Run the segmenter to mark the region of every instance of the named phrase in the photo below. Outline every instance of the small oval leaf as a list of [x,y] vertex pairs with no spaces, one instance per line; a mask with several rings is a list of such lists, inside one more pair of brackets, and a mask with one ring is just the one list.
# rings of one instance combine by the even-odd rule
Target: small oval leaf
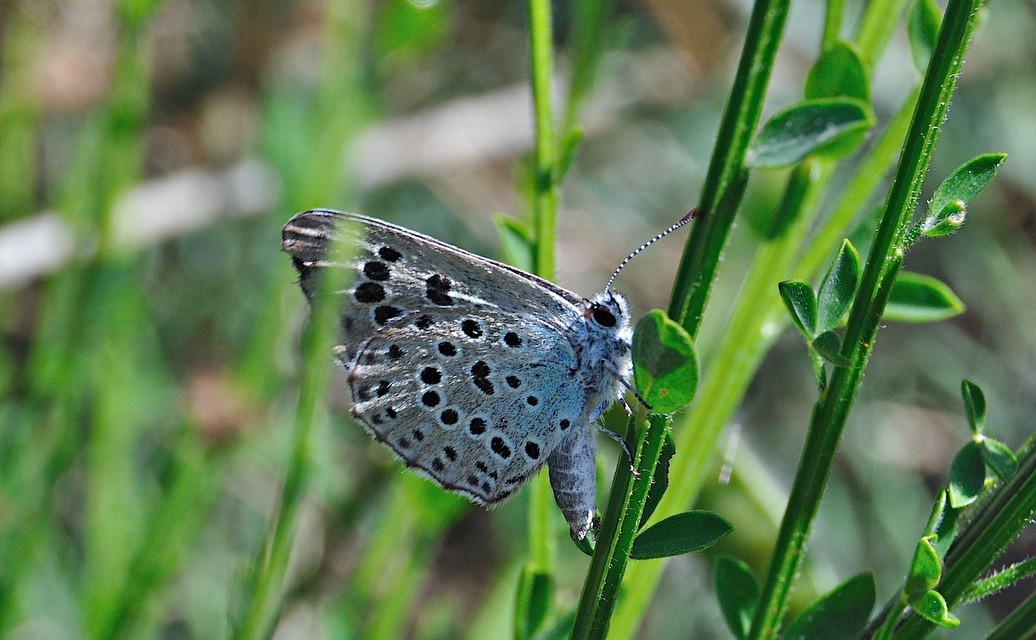
[[747,637],[750,625],[758,602],[759,586],[748,566],[741,560],[726,556],[716,557],[714,568],[714,575],[717,598],[723,617],[731,631],[738,640],[743,640]]
[[948,495],[948,489],[942,489],[939,494],[936,505],[938,509],[937,519],[932,528],[932,545],[941,559],[947,552],[956,534],[956,526],[961,510],[950,505]]
[[817,330],[821,332],[828,331],[836,327],[852,302],[859,284],[861,268],[859,254],[848,240],[843,240],[843,244],[822,281],[817,296]]
[[805,99],[836,98],[850,98],[866,103],[870,102],[869,80],[867,70],[860,54],[854,44],[842,41],[838,41],[825,49],[808,73],[804,93]]
[[636,388],[653,412],[662,414],[675,412],[693,400],[698,374],[696,358],[692,340],[683,327],[669,318],[664,311],[656,309],[649,312],[637,323],[633,339],[633,354]]
[[874,117],[866,104],[856,100],[840,98],[836,99],[828,98],[801,102],[775,114],[763,126],[750,150],[746,164],[752,168],[783,168],[799,163],[812,154],[819,154],[826,157],[837,158],[848,153],[862,141],[864,134],[874,125]]
[[905,593],[909,596],[921,594],[937,585],[941,577],[942,569],[941,560],[933,543],[935,535],[921,537],[916,546],[904,589]]
[[919,323],[939,321],[960,315],[965,310],[965,306],[946,284],[932,277],[902,270],[895,279],[883,317],[885,320],[902,322]]
[[811,339],[816,333],[817,309],[816,299],[813,291],[809,284],[801,280],[781,281],[778,286],[780,296],[794,323],[799,330],[807,339]]
[[985,427],[986,415],[986,405],[984,394],[978,385],[964,378],[961,384],[961,392],[965,407],[967,417],[973,436],[977,438],[983,433]]
[[929,207],[929,211],[938,213],[944,210],[951,202],[956,201],[968,202],[988,185],[993,179],[1006,159],[1007,155],[1003,153],[987,153],[975,157],[964,163],[950,174],[935,191]]
[[709,547],[732,530],[731,524],[713,512],[701,510],[695,510],[674,515],[661,521],[640,533],[635,539],[629,557],[636,559],[651,559],[668,557],[701,550]]
[[986,469],[980,444],[972,440],[965,444],[952,461],[949,476],[949,496],[951,507],[960,508],[975,501],[983,489]]
[[908,601],[910,606],[920,615],[929,621],[943,628],[954,628],[960,624],[959,620],[949,612],[945,600],[941,594],[934,590],[930,590]]
[[1001,481],[1005,481],[1017,471],[1018,465],[1017,459],[1015,455],[1008,446],[998,441],[988,438],[983,438],[981,442],[983,458],[986,464],[997,476]]
[[841,339],[838,334],[833,331],[825,331],[817,336],[811,343],[812,350],[817,354],[825,361],[836,366],[846,367],[851,364],[849,360],[841,354]]
[[865,628],[876,599],[876,589],[872,573],[862,573],[851,578],[837,586],[811,605],[782,632],[781,638],[787,640],[841,640],[847,638],[855,638]]

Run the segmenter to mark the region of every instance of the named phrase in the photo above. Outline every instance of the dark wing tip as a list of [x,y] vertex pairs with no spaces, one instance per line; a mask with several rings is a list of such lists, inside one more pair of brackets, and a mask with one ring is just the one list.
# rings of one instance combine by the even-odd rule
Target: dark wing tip
[[322,259],[326,251],[328,242],[333,236],[333,230],[340,213],[332,210],[315,209],[299,213],[292,217],[284,226],[282,232],[282,250],[290,254],[298,267],[300,263],[309,263]]

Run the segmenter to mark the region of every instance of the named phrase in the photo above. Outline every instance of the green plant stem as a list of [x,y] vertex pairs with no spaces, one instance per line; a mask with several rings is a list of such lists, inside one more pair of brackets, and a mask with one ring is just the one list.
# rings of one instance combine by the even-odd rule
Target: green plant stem
[[885,50],[887,43],[899,22],[899,18],[906,7],[910,4],[909,0],[875,0],[867,4],[854,39],[859,50],[872,69],[881,53]]
[[1009,566],[992,574],[970,585],[961,596],[961,603],[967,603],[977,601],[1010,587],[1020,581],[1036,575],[1036,557],[1030,557],[1025,560]]
[[628,460],[622,455],[618,460],[608,503],[577,611],[571,638],[577,640],[604,638],[607,634],[620,585],[622,581],[651,481],[669,422],[666,416],[650,415],[645,422],[642,409],[630,422],[633,441],[627,438],[627,444],[635,450],[634,458],[638,476],[634,477],[630,470]]
[[233,636],[239,640],[258,640],[269,637],[281,610],[285,576],[302,506],[310,480],[312,461],[310,453],[313,428],[319,399],[323,397],[329,377],[330,363],[327,356],[332,346],[332,329],[338,325],[334,320],[337,298],[325,293],[342,288],[330,285],[332,270],[325,270],[320,289],[323,293],[313,297],[311,320],[304,331],[301,342],[302,366],[299,395],[294,422],[293,448],[279,497],[278,505],[265,538],[265,542],[253,566],[253,574],[247,585],[244,618]]
[[[233,634],[238,639],[258,640],[271,634],[282,605],[285,577],[301,510],[311,478],[313,464],[311,450],[315,417],[328,381],[338,302],[332,295],[316,295],[313,301],[310,320],[300,340],[301,368],[299,396],[295,413],[292,445],[279,498],[262,547],[254,560],[250,580],[244,585],[243,614]],[[360,32],[363,2],[359,0],[338,0],[326,4],[323,39],[326,48],[321,68],[322,80],[315,101],[318,106],[303,141],[313,144],[301,155],[309,161],[282,174],[291,178],[283,196],[290,210],[338,198],[343,188],[341,177],[326,167],[335,167],[345,141],[357,125],[357,119],[345,105],[356,104]],[[270,385],[269,345],[280,326],[280,304],[271,302],[258,324],[239,374],[257,388],[264,388]],[[343,275],[324,269],[319,291],[326,292],[341,290]],[[271,285],[270,299],[276,299],[286,282]],[[330,246],[327,251],[347,254],[348,248]]]
[[535,244],[534,251],[534,265],[536,274],[549,279],[553,277],[554,260],[553,245],[557,204],[557,191],[554,174],[557,158],[557,145],[551,100],[551,88],[553,73],[552,39],[552,25],[549,0],[529,0],[528,9],[530,40],[530,73],[534,115],[535,144],[533,174],[533,196],[532,207]]
[[822,52],[838,41],[842,20],[842,14],[844,10],[844,0],[827,0],[825,7],[825,11],[821,43],[819,49]]
[[682,324],[692,337],[697,335],[723,250],[747,181],[745,161],[750,143],[761,114],[766,90],[790,3],[786,0],[758,0],[754,6],[746,34],[746,40],[729,99],[725,107],[712,157],[699,200],[699,213],[685,248],[673,287],[668,310],[670,317]]
[[760,594],[759,603],[748,638],[754,640],[775,636],[785,610],[787,598],[802,559],[802,552],[820,501],[843,428],[857,391],[891,287],[902,264],[903,248],[898,244],[908,225],[956,80],[973,27],[977,0],[950,0],[938,42],[925,78],[897,170],[876,232],[859,291],[849,316],[842,352],[851,362],[851,366],[835,368],[830,383],[814,409],[807,438],[767,576]]
[[[553,61],[551,6],[549,0],[529,0],[528,11],[530,46],[530,78],[533,102],[534,131],[535,135],[531,202],[533,226],[533,267],[536,274],[548,279],[553,279],[555,223],[558,200],[557,186],[555,181],[558,144],[556,139],[551,98]],[[529,560],[535,571],[549,573],[553,564],[553,547],[550,523],[553,497],[547,473],[539,473],[530,483],[528,491],[530,495],[528,519]]]

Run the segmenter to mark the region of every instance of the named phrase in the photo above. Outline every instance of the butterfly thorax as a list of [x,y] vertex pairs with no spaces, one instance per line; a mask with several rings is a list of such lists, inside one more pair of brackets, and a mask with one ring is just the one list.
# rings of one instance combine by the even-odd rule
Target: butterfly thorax
[[581,320],[582,330],[572,332],[570,339],[579,365],[576,373],[577,379],[587,396],[585,419],[594,420],[624,392],[625,383],[632,373],[631,346],[632,331],[630,327],[627,301],[622,296],[613,292],[603,292],[588,301]]

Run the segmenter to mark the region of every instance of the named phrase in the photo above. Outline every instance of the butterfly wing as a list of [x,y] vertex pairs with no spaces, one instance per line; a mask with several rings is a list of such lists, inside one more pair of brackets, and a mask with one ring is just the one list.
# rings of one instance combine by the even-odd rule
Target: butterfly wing
[[504,312],[472,316],[469,309],[452,309],[412,312],[387,325],[360,346],[347,372],[354,414],[373,436],[391,448],[404,462],[446,488],[485,504],[497,503],[515,492],[579,426],[586,395],[575,379],[576,356],[563,336],[526,316]]
[[320,268],[348,268],[352,274],[341,323],[341,344],[335,350],[339,362],[347,371],[354,415],[374,437],[388,446],[407,464],[447,488],[481,503],[497,503],[517,490],[579,425],[586,402],[585,390],[574,380],[578,362],[564,330],[582,319],[582,298],[547,281],[398,226],[372,218],[327,210],[313,210],[296,215],[284,226],[283,245],[299,271],[302,288],[312,300]]
[[284,227],[282,247],[291,255],[300,274],[301,286],[310,299],[315,295],[317,274],[322,267],[332,266],[350,269],[353,275],[351,286],[345,293],[352,303],[346,306],[342,320],[342,343],[345,348],[339,356],[344,365],[351,361],[358,346],[396,319],[416,309],[448,310],[452,308],[483,309],[486,313],[509,312],[557,323],[559,330],[575,321],[581,314],[582,298],[545,280],[501,263],[473,254],[419,233],[383,221],[354,214],[327,210],[310,210],[294,216]]

